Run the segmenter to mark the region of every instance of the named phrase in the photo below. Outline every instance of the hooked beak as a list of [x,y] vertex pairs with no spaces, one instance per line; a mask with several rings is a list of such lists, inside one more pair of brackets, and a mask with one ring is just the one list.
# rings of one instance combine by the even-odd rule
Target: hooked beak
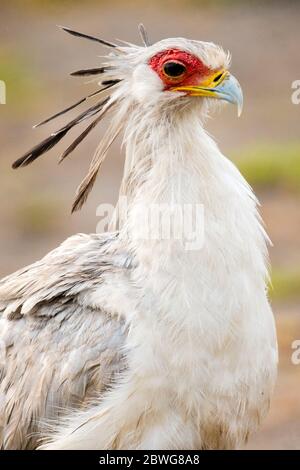
[[237,79],[227,71],[219,71],[213,74],[199,85],[181,86],[172,88],[172,91],[186,92],[189,96],[201,96],[224,100],[230,103],[237,105],[238,115],[240,117],[243,106],[243,95],[241,87]]

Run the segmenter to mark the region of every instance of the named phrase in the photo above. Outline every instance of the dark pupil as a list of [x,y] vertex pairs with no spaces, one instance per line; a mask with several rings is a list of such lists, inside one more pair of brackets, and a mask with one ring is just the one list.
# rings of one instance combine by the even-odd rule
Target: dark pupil
[[175,62],[167,62],[164,66],[164,70],[165,74],[171,77],[178,77],[182,75],[185,71],[186,70],[185,66],[179,63]]

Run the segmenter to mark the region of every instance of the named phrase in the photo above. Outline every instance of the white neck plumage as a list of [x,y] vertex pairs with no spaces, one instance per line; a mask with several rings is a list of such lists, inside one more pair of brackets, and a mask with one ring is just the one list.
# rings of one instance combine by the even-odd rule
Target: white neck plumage
[[[125,132],[126,155],[125,169],[121,192],[129,206],[124,229],[134,245],[135,252],[139,247],[142,253],[159,246],[169,250],[170,246],[186,249],[186,243],[195,240],[195,230],[201,230],[197,241],[204,242],[195,250],[200,257],[211,256],[214,263],[226,260],[226,264],[246,262],[260,272],[260,278],[266,276],[265,260],[266,256],[265,234],[260,225],[256,205],[256,199],[247,183],[232,163],[222,155],[215,143],[203,129],[198,108],[194,106],[187,107],[164,113],[151,110],[142,120],[139,112],[132,113]],[[157,217],[148,217],[147,222],[150,226],[145,233],[145,211],[152,207],[155,213],[155,205],[160,215],[160,221],[171,223],[170,238],[164,231],[167,226],[157,228]],[[179,217],[180,207],[187,217]],[[193,223],[186,223],[192,217]],[[178,239],[183,233],[183,240]]]
[[[233,164],[221,154],[217,146],[202,128],[197,111],[192,109],[175,114],[170,121],[166,115],[158,124],[155,116],[139,120],[134,128],[131,121],[126,134],[127,156],[122,192],[129,198],[128,216],[121,230],[129,239],[129,244],[138,262],[133,275],[134,284],[142,287],[141,292],[150,293],[146,305],[142,299],[141,309],[151,328],[153,315],[159,316],[164,336],[176,332],[177,347],[182,340],[183,346],[194,335],[210,348],[221,348],[226,338],[230,337],[232,326],[235,322],[242,323],[249,313],[249,305],[253,304],[253,315],[259,315],[261,305],[265,305],[265,285],[267,274],[266,260],[267,256],[265,233],[260,224],[256,206],[256,199],[247,183]],[[160,222],[169,221],[175,228],[170,237],[161,235],[161,230],[157,230],[157,217],[146,218],[151,230],[145,233],[145,211],[154,204],[159,206]],[[175,203],[185,211],[185,206],[192,207],[192,224],[187,224],[186,219],[171,208]],[[202,217],[197,219],[197,205],[203,208]],[[145,122],[149,123],[147,128],[143,127]]]

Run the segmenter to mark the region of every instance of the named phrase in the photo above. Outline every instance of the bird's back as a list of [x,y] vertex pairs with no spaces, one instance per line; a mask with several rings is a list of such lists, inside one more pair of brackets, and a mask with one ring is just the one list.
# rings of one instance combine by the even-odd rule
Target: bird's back
[[106,280],[112,277],[125,279],[128,269],[127,256],[121,251],[117,233],[104,235],[78,235],[70,238],[40,261],[9,276],[0,282],[0,348],[0,447],[6,449],[31,449],[36,447],[45,423],[55,424],[60,415],[70,408],[80,408],[97,396],[101,395],[125,366],[122,348],[126,334],[126,328],[124,322],[112,314],[105,305],[101,306],[101,290],[105,290]]

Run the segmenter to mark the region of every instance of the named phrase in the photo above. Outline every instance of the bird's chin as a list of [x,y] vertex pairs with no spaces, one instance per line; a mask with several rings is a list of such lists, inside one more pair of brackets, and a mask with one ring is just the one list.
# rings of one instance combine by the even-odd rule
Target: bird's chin
[[[176,101],[178,106],[177,109],[180,116],[184,114],[188,116],[197,116],[197,118],[203,126],[211,116],[217,113],[220,113],[227,104],[225,101],[204,97],[196,97],[186,96]],[[173,105],[169,107],[170,112],[174,115],[176,108],[174,105],[175,101],[173,101]]]
[[228,104],[226,101],[214,99],[215,98],[204,98],[203,101],[203,112],[205,115],[207,117],[212,114],[220,113],[227,105]]
[[190,96],[186,98],[189,100],[190,105],[189,110],[195,110],[203,123],[207,121],[209,117],[210,117],[221,112],[227,105],[225,101],[207,97],[194,97]]

